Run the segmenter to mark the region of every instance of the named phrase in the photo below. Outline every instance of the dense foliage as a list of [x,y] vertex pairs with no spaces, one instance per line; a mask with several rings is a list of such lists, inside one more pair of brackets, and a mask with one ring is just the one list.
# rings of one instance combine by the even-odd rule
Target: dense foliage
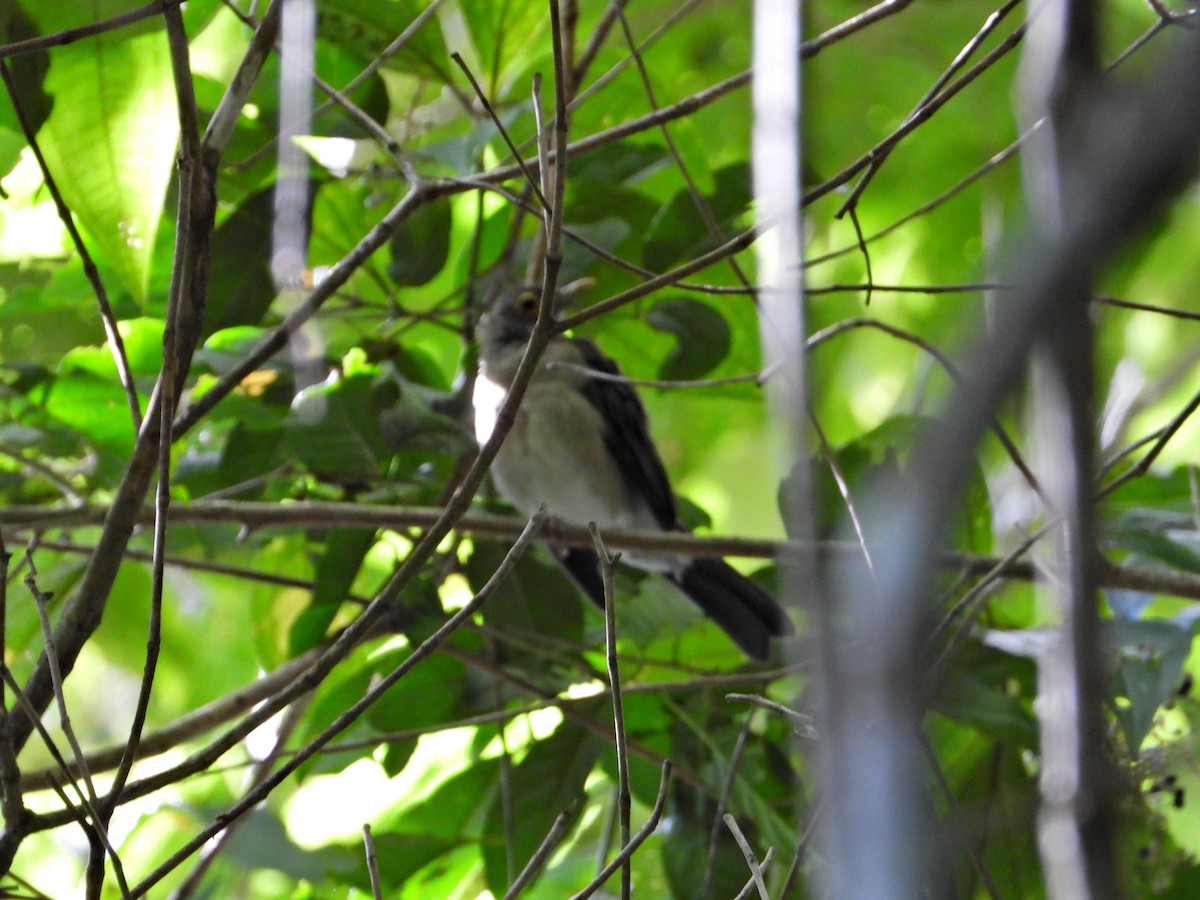
[[[541,274],[542,209],[496,123],[537,173],[538,118],[554,119],[556,65],[549,6],[525,0],[323,0],[316,4],[311,80],[299,54],[280,65],[277,2],[194,0],[147,7],[125,0],[61,3],[0,4],[3,52],[7,99],[0,107],[0,533],[8,558],[0,601],[6,677],[0,726],[0,884],[52,896],[371,897],[450,897],[503,896],[558,821],[557,847],[522,897],[563,897],[585,888],[643,822],[658,825],[631,856],[631,883],[641,897],[736,897],[761,861],[770,897],[810,895],[824,858],[809,838],[825,804],[811,747],[822,739],[803,639],[755,666],[663,579],[617,566],[616,625],[625,738],[615,741],[604,616],[585,602],[538,541],[448,637],[437,630],[490,582],[525,526],[484,483],[469,514],[442,519],[476,452],[468,418],[473,322],[492,289]],[[871,532],[855,505],[870,484],[908,470],[917,434],[976,361],[954,355],[1002,307],[1024,213],[1016,101],[1024,3],[884,3],[858,22],[867,4],[835,0],[806,10],[803,62],[810,406],[815,530],[833,554],[855,554]],[[560,76],[570,108],[560,283],[592,279],[574,313],[681,267],[665,286],[578,322],[640,389],[688,524],[745,555],[737,564],[782,594],[803,634],[809,618],[769,561],[786,535],[787,501],[804,479],[781,476],[761,387],[751,180],[751,3],[637,1],[616,16],[608,3],[563,1]],[[1108,754],[1121,777],[1118,855],[1131,892],[1191,897],[1200,880],[1191,642],[1200,575],[1192,400],[1198,389],[1192,299],[1200,205],[1190,192],[1107,269],[1093,302],[1101,485],[1132,475],[1101,502]],[[959,511],[932,597],[928,685],[926,791],[950,896],[1029,897],[1045,894],[1038,844],[1038,647],[1057,616],[1032,586],[1027,559],[1000,560],[1048,522],[1027,471],[1029,403],[1017,395],[999,409]],[[1171,47],[1179,21],[1158,4],[1113,0],[1103,15],[1104,61],[1134,81]],[[281,259],[276,186],[299,184],[306,261],[293,273]],[[316,103],[310,128],[280,138],[281,84],[297,66]],[[176,401],[180,411],[161,459],[159,410]],[[64,683],[58,691],[43,652],[51,628]],[[279,147],[300,148],[306,175],[279,165]],[[623,809],[617,746],[627,753],[630,812]],[[139,761],[121,762],[133,726],[140,734]],[[1151,468],[1132,469],[1162,433]]]

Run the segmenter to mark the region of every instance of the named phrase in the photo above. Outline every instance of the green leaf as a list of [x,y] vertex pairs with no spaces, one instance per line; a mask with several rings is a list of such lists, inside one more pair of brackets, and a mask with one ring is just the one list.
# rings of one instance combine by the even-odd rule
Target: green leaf
[[274,192],[273,186],[249,198],[215,230],[212,238],[209,283],[202,333],[204,337],[230,327],[259,325],[276,295],[274,280],[270,269]]
[[[179,132],[171,66],[165,33],[160,26],[131,35],[123,30],[111,31],[56,49],[45,85],[55,104],[39,135],[44,155],[67,205],[136,300],[146,301],[150,264],[167,186],[173,171]],[[135,3],[96,3],[88,8],[112,14],[139,5]]]
[[[44,92],[44,83],[50,56],[44,51],[17,55],[8,61],[16,94],[30,129],[36,134],[50,113],[53,100]],[[24,138],[16,111],[11,102],[0,102],[0,133],[4,134],[0,146],[0,175],[9,172],[16,163],[24,144]],[[7,44],[39,36],[37,25],[19,5],[9,2],[0,5],[0,40]]]
[[1170,568],[1194,574],[1200,573],[1200,555],[1171,536],[1169,529],[1174,521],[1173,517],[1158,524],[1149,521],[1145,515],[1135,517],[1127,515],[1106,530],[1105,536],[1115,548],[1133,551],[1140,556],[1165,564]]
[[415,286],[426,284],[439,274],[448,259],[452,224],[451,206],[448,201],[443,200],[423,205],[400,224],[389,241],[390,261],[387,272],[398,285]]
[[435,410],[431,404],[447,396],[398,378],[399,399],[379,415],[379,426],[387,445],[396,450],[419,450],[447,454],[459,454],[471,451],[475,446],[474,438],[468,434],[462,423]]
[[329,532],[323,552],[317,564],[311,605],[298,616],[291,629],[290,643],[292,655],[299,655],[324,639],[330,624],[348,595],[366,555],[375,542],[375,532],[369,529],[335,528]]
[[[380,429],[378,419],[385,396],[377,392],[370,376],[361,373],[333,382],[325,382],[306,389],[297,396],[285,424],[286,440],[299,458],[314,471],[347,480],[377,476],[389,452]],[[393,388],[385,393],[395,394]]]
[[[655,271],[662,271],[687,258],[699,255],[717,245],[705,227],[694,197],[688,190],[680,190],[660,210],[645,235],[642,252],[643,264]],[[718,226],[723,232],[728,230],[732,219],[746,211],[750,198],[750,178],[748,164],[737,163],[714,173],[714,190],[703,198]]]
[[732,335],[727,321],[719,311],[705,303],[688,298],[678,297],[663,300],[655,305],[645,317],[652,328],[675,335],[676,344],[659,369],[659,378],[667,380],[689,380],[701,378],[722,362],[728,354],[732,345]]
[[[502,896],[511,881],[531,857],[559,814],[584,799],[584,785],[604,745],[581,726],[564,723],[547,739],[535,744],[524,759],[512,770],[509,795],[513,803],[511,831],[507,830],[503,798],[497,797],[488,812],[485,829],[484,858],[488,885],[495,896]],[[509,872],[506,849],[509,843],[512,847],[516,871]]]
[[[488,626],[520,635],[545,636],[555,641],[580,642],[583,636],[583,604],[588,602],[580,591],[566,576],[558,565],[545,562],[537,553],[526,553],[482,607],[481,617]],[[506,554],[507,546],[493,540],[477,540],[470,558],[465,567],[465,573],[473,588],[479,589],[495,571]]]
[[1176,692],[1182,679],[1183,666],[1191,649],[1192,635],[1188,629],[1172,622],[1157,620],[1132,621],[1115,620],[1104,623],[1104,633],[1109,650],[1115,658],[1114,692],[1128,699],[1129,705],[1118,710],[1131,748],[1138,748],[1153,725],[1155,717],[1162,703]]

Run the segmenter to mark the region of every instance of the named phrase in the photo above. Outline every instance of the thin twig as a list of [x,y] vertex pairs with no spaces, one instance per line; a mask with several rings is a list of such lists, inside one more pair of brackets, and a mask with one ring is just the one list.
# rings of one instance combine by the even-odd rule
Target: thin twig
[[370,825],[368,823],[363,825],[362,829],[366,864],[370,882],[373,900],[382,900],[383,894],[374,842]]
[[573,895],[569,900],[585,900],[595,894],[655,830],[661,817],[666,798],[672,770],[672,763],[668,760],[663,763],[659,789],[656,800],[649,817],[630,842],[585,888]]
[[716,868],[716,862],[723,825],[723,817],[728,808],[733,789],[737,779],[737,774],[750,732],[754,716],[752,711],[745,718],[739,730],[737,739],[730,757],[728,771],[724,780],[714,813],[712,826],[710,830],[702,888],[699,895],[702,900],[711,900]]
[[[752,875],[743,887],[735,897],[734,900],[747,900],[753,892],[757,889],[760,879]],[[760,871],[764,871],[769,867],[775,856],[775,852],[772,846],[764,856],[760,867]]]
[[762,876],[762,866],[745,836],[738,825],[736,819],[730,814],[726,813],[722,818],[729,829],[743,854],[751,873],[751,878],[758,890],[761,900],[771,900]]
[[477,98],[492,121],[525,177],[527,183],[532,189],[543,209],[549,210],[549,204],[546,197],[534,176],[527,166],[520,152],[516,147],[502,122],[464,60],[459,53],[453,52],[450,57],[459,67],[475,92]]
[[795,735],[805,740],[817,740],[817,735],[812,716],[799,712],[779,703],[762,696],[753,694],[731,693],[726,695],[725,700],[732,702],[744,702],[754,706],[759,707],[784,717],[791,723]]
[[[627,846],[631,837],[631,794],[629,780],[628,748],[617,652],[617,635],[615,611],[614,565],[617,558],[609,556],[599,531],[593,522],[588,527],[593,539],[602,581],[604,600],[606,661],[613,705],[616,759],[618,776],[617,801],[621,849]],[[628,860],[621,870],[621,900],[630,900],[632,870]]]
[[558,815],[537,849],[504,895],[503,900],[515,900],[524,888],[540,871],[562,840],[574,819],[578,804],[572,803]]
[[22,55],[43,51],[52,47],[64,46],[83,39],[119,29],[159,14],[166,8],[174,8],[183,4],[184,0],[153,0],[143,6],[109,18],[86,25],[0,46],[0,60]]

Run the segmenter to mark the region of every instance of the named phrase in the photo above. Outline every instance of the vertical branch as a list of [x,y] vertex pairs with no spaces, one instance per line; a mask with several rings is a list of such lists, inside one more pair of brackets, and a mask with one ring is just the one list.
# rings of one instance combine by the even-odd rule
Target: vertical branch
[[[793,489],[780,492],[786,499],[782,511],[789,535],[807,545],[812,535],[810,474],[807,466],[809,439],[806,426],[806,326],[803,302],[801,218],[801,19],[800,5],[788,0],[755,0],[753,12],[752,163],[754,205],[760,236],[755,245],[759,286],[758,301],[759,328],[764,368],[775,371],[766,388],[776,470],[793,480]],[[809,593],[814,582],[815,562],[811,557],[780,560],[780,598],[784,604],[801,604],[810,613],[818,690],[828,691],[834,680],[832,626],[819,598]],[[833,853],[830,864],[835,871],[840,859]],[[831,741],[829,745],[829,755],[837,752]],[[827,696],[824,711],[831,711]]]
[[[598,529],[593,522],[589,526],[599,563],[604,599],[606,661],[613,704],[615,744],[618,776],[617,806],[620,831],[620,846],[622,850],[629,844],[631,837],[631,793],[629,779],[628,750],[618,659],[616,650],[617,634],[615,617],[614,558],[609,556]],[[621,869],[621,900],[629,900],[632,888],[632,871],[631,862],[628,858]]]
[[186,32],[177,6],[164,11],[181,128],[179,155],[180,182],[179,209],[180,228],[163,337],[163,364],[159,379],[158,432],[156,459],[158,478],[156,487],[151,596],[145,663],[129,737],[108,798],[105,814],[106,820],[118,804],[136,756],[148,709],[161,647],[161,618],[165,576],[165,556],[171,477],[170,429],[200,326],[203,297],[193,293],[198,261],[192,252],[193,241],[207,241],[191,231],[194,204],[203,202],[203,192],[196,187],[204,179],[200,171],[200,138],[196,103],[192,84]]
[[[20,769],[7,727],[8,715],[8,704],[4,687],[0,685],[0,815],[4,819],[6,836],[10,834],[20,834],[28,814],[20,784]],[[10,556],[0,530],[0,648],[6,647],[7,596]],[[0,665],[7,664],[1,659]]]
[[[1039,663],[1039,714],[1042,750],[1038,834],[1049,897],[1116,897],[1118,884],[1114,861],[1113,773],[1105,753],[1104,672],[1097,609],[1097,551],[1093,484],[1095,465],[1093,347],[1089,283],[1081,278],[1055,300],[1037,349],[1034,386],[1035,429],[1050,515],[1065,522],[1055,533],[1045,566],[1045,589],[1060,618],[1060,628]],[[1036,119],[1049,114],[1049,124],[1024,160],[1026,184],[1033,187],[1030,204],[1041,230],[1053,234],[1087,207],[1077,193],[1086,175],[1076,164],[1086,140],[1080,119],[1104,104],[1099,81],[1097,8],[1093,0],[1058,0],[1044,5],[1032,19],[1026,58],[1029,73],[1024,80],[1026,116]]]

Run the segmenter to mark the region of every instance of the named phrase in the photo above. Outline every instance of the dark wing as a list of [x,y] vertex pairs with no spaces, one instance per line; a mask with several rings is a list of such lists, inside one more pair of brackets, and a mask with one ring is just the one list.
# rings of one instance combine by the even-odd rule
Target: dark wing
[[[590,377],[581,388],[581,393],[601,414],[606,425],[605,440],[608,451],[616,461],[626,483],[635,494],[644,498],[660,526],[665,529],[674,529],[678,526],[673,493],[664,467],[649,434],[645,411],[634,389],[627,383]],[[620,369],[592,343],[583,339],[573,339],[572,343],[580,351],[584,365],[591,369],[619,376]]]

